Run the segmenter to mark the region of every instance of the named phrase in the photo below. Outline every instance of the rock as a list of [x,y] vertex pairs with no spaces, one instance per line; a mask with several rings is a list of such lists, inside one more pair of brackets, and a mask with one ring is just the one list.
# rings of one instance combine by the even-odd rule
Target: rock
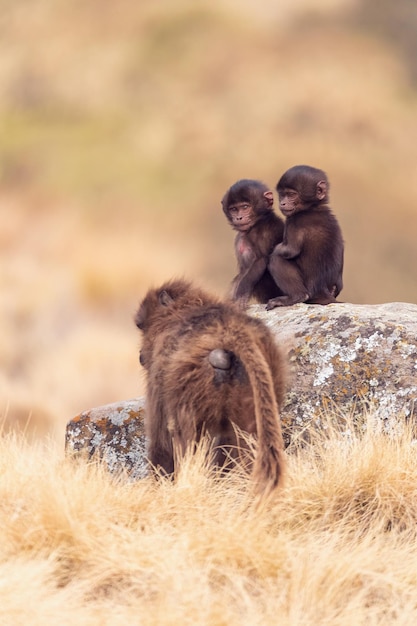
[[144,477],[147,473],[144,426],[144,400],[140,398],[105,405],[88,410],[73,418],[67,425],[65,443],[66,452],[75,455],[82,455],[88,459],[96,455],[103,459],[111,472],[122,468],[134,479]]
[[[324,410],[329,412],[342,422],[347,415],[362,415],[365,408],[369,407],[385,429],[412,417],[414,405],[417,399],[417,304],[393,303],[377,305],[361,305],[342,303],[325,306],[300,304],[267,312],[262,305],[250,306],[249,313],[265,322],[280,343],[288,350],[290,367],[287,396],[281,413],[286,443],[308,431],[307,427],[320,427]],[[86,411],[69,422],[66,433],[66,449],[74,453],[84,450],[89,456],[96,452],[105,459],[111,470],[123,465],[136,478],[146,473],[143,419],[143,399],[137,398]]]
[[282,412],[282,419],[287,442],[296,434],[312,423],[319,424],[324,411],[329,410],[342,420],[349,415],[362,415],[365,408],[370,408],[385,429],[389,429],[392,424],[411,417],[417,397],[417,304],[393,303],[374,305],[362,305],[341,303],[324,306],[301,304],[268,312],[259,306],[251,307],[251,314],[264,321],[276,336],[278,341],[287,345],[289,349],[290,372],[287,396]]

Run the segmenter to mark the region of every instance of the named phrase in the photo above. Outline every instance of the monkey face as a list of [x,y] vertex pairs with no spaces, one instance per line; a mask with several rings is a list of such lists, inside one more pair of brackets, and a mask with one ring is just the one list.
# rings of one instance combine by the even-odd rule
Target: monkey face
[[281,211],[285,217],[288,217],[306,208],[298,192],[295,190],[287,188],[278,190],[279,198],[279,206]]
[[316,205],[327,203],[329,185],[327,177],[324,171],[309,166],[299,165],[291,168],[284,173],[278,182],[276,187],[279,197],[280,209],[284,216],[289,217],[301,211],[306,211]]
[[273,194],[266,185],[259,181],[246,179],[242,179],[230,187],[223,198],[222,203],[223,210],[229,222],[236,231],[241,232],[247,232],[253,228],[260,218],[271,212],[273,203]]
[[231,224],[234,229],[240,232],[246,232],[251,229],[256,222],[257,221],[257,217],[252,206],[246,202],[240,202],[232,205],[228,207],[228,212],[229,220]]

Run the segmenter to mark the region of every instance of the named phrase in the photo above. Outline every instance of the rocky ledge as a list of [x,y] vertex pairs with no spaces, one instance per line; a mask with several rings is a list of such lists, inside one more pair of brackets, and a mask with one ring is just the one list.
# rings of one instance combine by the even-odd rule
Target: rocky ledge
[[[417,304],[393,303],[374,305],[362,305],[341,303],[325,306],[299,304],[294,306],[267,311],[260,305],[251,306],[248,313],[262,320],[273,332],[278,342],[288,353],[289,366],[287,395],[281,414],[285,437],[287,445],[295,437],[306,436],[310,428],[320,427],[324,412],[331,413],[335,420],[343,420],[348,416],[362,415],[365,409],[371,409],[383,428],[388,430],[397,424],[413,417],[414,405],[417,401]],[[107,461],[110,471],[124,466],[135,478],[146,474],[143,398],[137,398],[87,410],[68,422],[66,433],[66,450],[71,453],[91,456],[97,453]]]

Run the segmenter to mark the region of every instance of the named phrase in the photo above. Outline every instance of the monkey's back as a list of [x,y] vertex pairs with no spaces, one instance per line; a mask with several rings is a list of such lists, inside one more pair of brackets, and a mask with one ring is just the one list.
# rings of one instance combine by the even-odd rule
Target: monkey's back
[[[240,346],[257,346],[261,351],[271,371],[278,405],[282,400],[283,392],[282,359],[271,333],[263,323],[250,317],[233,305],[215,304],[201,308],[196,308],[188,311],[178,320],[168,324],[165,331],[160,338],[156,360],[162,370],[158,377],[159,392],[162,396],[165,410],[173,411],[178,415],[186,414],[192,417],[196,423],[204,423],[206,429],[210,432],[210,426],[230,420],[249,433],[256,433],[254,398],[247,371],[240,354]],[[228,352],[231,359],[231,366],[227,376],[213,368],[209,361],[210,352],[219,348]],[[260,365],[254,362],[252,368]]]

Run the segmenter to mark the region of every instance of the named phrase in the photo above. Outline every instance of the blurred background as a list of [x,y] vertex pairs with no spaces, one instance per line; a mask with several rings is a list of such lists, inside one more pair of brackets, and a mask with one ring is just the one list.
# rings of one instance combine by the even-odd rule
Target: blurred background
[[83,409],[143,394],[143,377],[138,364],[139,334],[133,323],[134,310],[147,288],[174,276],[186,276],[224,295],[236,270],[233,248],[234,235],[221,212],[220,201],[226,189],[240,177],[259,178],[273,187],[282,173],[292,165],[304,163],[325,169],[331,181],[331,205],[341,224],[346,244],[343,300],[359,303],[417,302],[417,3],[411,0],[168,0],[0,0],[0,410],[5,429],[21,424],[31,437],[50,433],[62,443],[66,422]]

